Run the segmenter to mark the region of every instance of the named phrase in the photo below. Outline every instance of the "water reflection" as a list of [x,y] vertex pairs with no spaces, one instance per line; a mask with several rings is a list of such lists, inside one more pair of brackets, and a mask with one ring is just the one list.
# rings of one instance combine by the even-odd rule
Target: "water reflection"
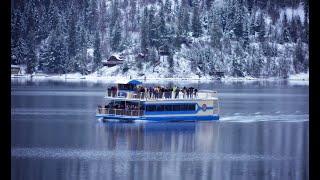
[[[308,179],[308,121],[302,121],[293,123],[281,122],[234,123],[226,122],[176,123],[98,123],[94,124],[94,134],[93,141],[89,147],[77,149],[63,148],[13,148],[12,153],[13,179],[24,179],[28,177],[32,179],[77,179],[177,179],[277,179]],[[21,170],[23,175],[19,176]]]
[[[267,123],[239,124],[215,122],[204,122],[202,123],[187,123],[183,124],[179,123],[141,123],[137,124],[119,123],[107,123],[96,133],[97,139],[105,138],[107,150],[115,151],[115,155],[104,161],[93,162],[89,161],[87,166],[92,166],[92,170],[88,167],[87,171],[100,171],[95,168],[103,169],[103,172],[96,172],[100,174],[110,175],[110,179],[125,179],[134,177],[138,179],[255,179],[272,179],[276,177],[281,177],[281,179],[308,179],[307,167],[308,145],[307,135],[308,129],[308,122],[293,123],[288,125],[281,122],[274,124]],[[124,155],[119,159],[120,153],[127,153],[130,155]],[[100,123],[97,128],[101,128]],[[88,179],[93,179],[96,177],[92,177]]]

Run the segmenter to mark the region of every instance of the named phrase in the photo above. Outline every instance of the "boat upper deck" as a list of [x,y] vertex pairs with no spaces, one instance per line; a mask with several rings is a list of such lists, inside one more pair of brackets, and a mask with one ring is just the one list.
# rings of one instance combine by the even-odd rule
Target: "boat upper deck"
[[154,94],[146,92],[141,92],[139,93],[131,91],[118,91],[114,93],[108,90],[104,98],[106,99],[115,100],[137,101],[185,101],[206,100],[218,100],[217,94],[218,95],[217,91],[203,90],[202,90],[195,94],[189,94],[181,92],[177,94],[173,92],[165,92],[156,96]]

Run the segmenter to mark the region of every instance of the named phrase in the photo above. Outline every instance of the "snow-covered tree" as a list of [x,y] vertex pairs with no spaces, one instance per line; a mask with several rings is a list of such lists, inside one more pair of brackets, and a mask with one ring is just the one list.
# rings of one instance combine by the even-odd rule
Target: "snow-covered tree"
[[192,27],[193,37],[200,37],[202,34],[202,28],[200,19],[199,8],[199,4],[198,0],[195,0],[194,3],[193,11],[192,22]]
[[113,51],[116,51],[120,50],[121,40],[122,36],[121,38],[121,27],[123,26],[121,26],[119,21],[116,21],[116,22],[111,38],[111,46]]
[[101,58],[102,60],[101,56],[100,43],[100,37],[98,32],[96,32],[95,36],[94,51],[93,55],[94,57],[94,69],[95,69],[100,66],[101,66]]
[[148,31],[149,27],[148,22],[148,9],[149,8],[145,7],[143,13],[142,21],[141,26],[141,38],[140,36],[141,42],[141,50],[144,51],[145,51],[148,46],[149,42],[148,41],[149,38],[147,37],[149,36]]

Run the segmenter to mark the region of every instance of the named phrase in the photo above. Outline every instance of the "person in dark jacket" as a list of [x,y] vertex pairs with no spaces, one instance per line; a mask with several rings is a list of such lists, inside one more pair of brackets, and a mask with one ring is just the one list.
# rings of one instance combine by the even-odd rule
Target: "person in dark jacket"
[[188,87],[186,90],[186,94],[187,96],[185,97],[189,98],[190,94],[190,89]]
[[186,98],[186,87],[183,87],[182,91],[183,95],[183,98]]
[[194,89],[195,88],[191,87],[190,86],[189,91],[190,98],[193,98],[193,95],[194,91],[193,93]]
[[179,95],[180,90],[179,87],[177,87],[175,93],[175,99],[177,99]]
[[197,98],[197,95],[198,89],[194,89],[194,97]]

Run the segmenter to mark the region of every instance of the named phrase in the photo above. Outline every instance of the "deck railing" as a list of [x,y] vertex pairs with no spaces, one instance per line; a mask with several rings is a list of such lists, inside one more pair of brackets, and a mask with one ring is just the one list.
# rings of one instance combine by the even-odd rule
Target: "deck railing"
[[107,108],[103,108],[101,107],[97,109],[97,114],[102,114],[117,115],[134,116],[140,116],[144,115],[144,111],[140,110],[131,110],[121,109]]
[[176,93],[172,92],[167,92],[155,94],[154,93],[150,94],[149,92],[144,92],[139,93],[131,92],[122,93],[116,92],[112,92],[108,90],[106,94],[106,97],[111,98],[124,98],[128,99],[145,100],[159,100],[170,99],[174,100],[189,99],[210,99],[218,96],[217,91],[203,90],[200,91],[195,94],[194,93],[188,96],[187,93],[178,92],[180,93],[176,96]]

